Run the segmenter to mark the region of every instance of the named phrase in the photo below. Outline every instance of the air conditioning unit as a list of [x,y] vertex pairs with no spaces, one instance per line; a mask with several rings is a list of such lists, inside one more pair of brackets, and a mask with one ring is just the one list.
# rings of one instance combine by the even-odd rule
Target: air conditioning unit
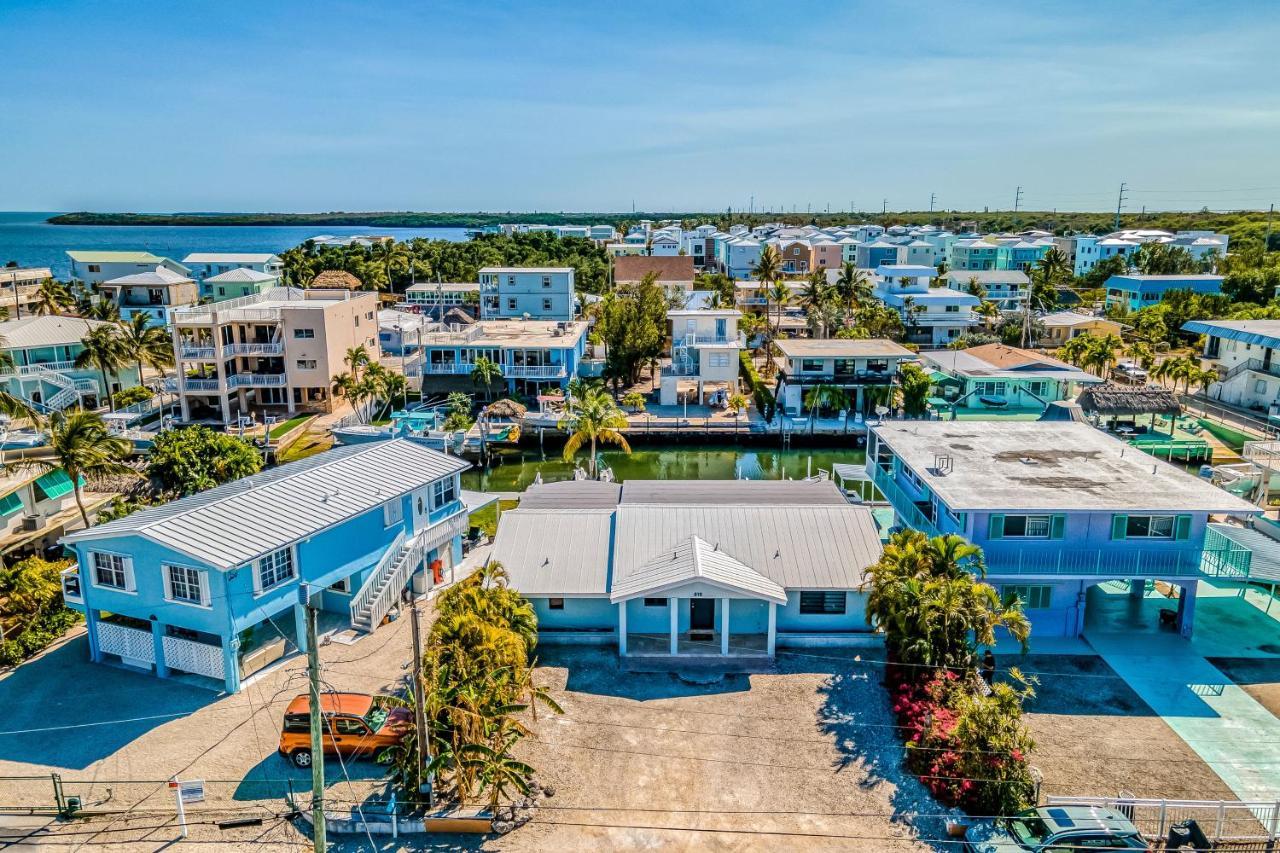
[[36,515],[27,515],[22,518],[21,530],[25,532],[33,532],[39,530],[43,520],[42,516]]

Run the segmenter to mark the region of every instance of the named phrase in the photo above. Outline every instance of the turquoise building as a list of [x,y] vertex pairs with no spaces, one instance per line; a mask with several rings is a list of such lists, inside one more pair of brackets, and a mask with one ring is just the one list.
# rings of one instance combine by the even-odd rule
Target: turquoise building
[[1105,307],[1117,306],[1133,312],[1160,303],[1170,291],[1189,291],[1200,294],[1219,294],[1224,276],[1206,274],[1156,275],[1126,274],[1111,276],[1105,283],[1106,294]]

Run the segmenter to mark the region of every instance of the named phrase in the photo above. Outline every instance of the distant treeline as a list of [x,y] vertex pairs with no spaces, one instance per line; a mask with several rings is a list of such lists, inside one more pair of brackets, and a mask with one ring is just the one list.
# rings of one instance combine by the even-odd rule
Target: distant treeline
[[[475,228],[514,222],[549,225],[612,224],[620,230],[639,220],[679,220],[690,225],[709,222],[720,227],[741,223],[752,225],[779,221],[794,225],[811,224],[825,227],[870,222],[887,226],[932,224],[952,230],[971,222],[983,233],[1037,228],[1061,234],[1066,232],[1102,234],[1114,230],[1115,213],[1097,212],[1009,211],[983,212],[949,211],[932,212],[795,214],[762,212],[749,215],[738,211],[709,212],[559,213],[540,212],[471,213],[387,212],[272,213],[150,214],[77,212],[58,215],[47,220],[53,224],[82,225],[197,226],[264,226],[287,225],[340,226],[379,228],[421,228],[434,227]],[[1175,230],[1212,230],[1230,235],[1234,239],[1261,239],[1268,225],[1266,211],[1212,212],[1206,211],[1127,213],[1121,216],[1121,227]],[[1273,233],[1273,250],[1280,241],[1280,225]]]

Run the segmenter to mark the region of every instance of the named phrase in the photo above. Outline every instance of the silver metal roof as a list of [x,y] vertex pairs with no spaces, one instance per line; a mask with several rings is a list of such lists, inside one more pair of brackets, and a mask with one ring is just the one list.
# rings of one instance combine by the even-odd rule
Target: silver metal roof
[[621,488],[621,484],[586,480],[577,481],[570,480],[530,486],[522,495],[519,506],[520,510],[571,508],[601,508],[612,509],[618,505]]
[[695,535],[674,548],[655,557],[628,578],[613,585],[610,596],[611,601],[617,602],[645,595],[655,595],[690,582],[701,581],[729,591],[746,593],[751,597],[786,603],[786,592],[779,584],[739,561],[726,552]]
[[402,438],[338,448],[154,508],[144,510],[115,521],[67,535],[62,542],[74,542],[137,534],[221,569],[231,569],[318,532],[436,480],[469,467],[467,462]]
[[94,328],[110,324],[104,321],[57,315],[29,316],[0,323],[0,344],[6,350],[79,344]]
[[627,480],[622,484],[621,504],[672,504],[695,505],[699,504],[720,505],[739,504],[772,506],[777,505],[814,505],[827,504],[844,505],[847,501],[832,482],[811,482],[796,480]]
[[786,589],[845,590],[860,587],[866,568],[880,558],[881,545],[872,516],[865,507],[850,505],[841,498],[838,505],[788,505],[781,502],[771,505],[633,505],[628,503],[624,502],[618,509],[614,535],[614,584],[620,586],[643,574],[650,563],[696,535]]
[[527,509],[522,507],[502,513],[490,560],[502,563],[509,576],[511,586],[527,596],[600,596],[608,593],[610,556],[614,509]]
[[[884,423],[871,428],[878,439],[886,443],[952,510],[1133,511],[1258,513],[1260,509],[1170,464],[1138,450],[1086,423],[1056,421],[992,421],[909,421]],[[948,457],[950,466],[943,474],[937,465],[942,457]]]

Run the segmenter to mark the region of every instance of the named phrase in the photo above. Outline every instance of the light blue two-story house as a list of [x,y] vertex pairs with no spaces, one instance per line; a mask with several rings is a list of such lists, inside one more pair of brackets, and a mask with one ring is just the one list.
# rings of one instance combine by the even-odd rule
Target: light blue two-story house
[[884,423],[871,429],[866,465],[873,482],[894,507],[896,524],[934,536],[954,532],[984,549],[987,580],[1005,596],[1018,595],[1033,626],[1033,636],[1077,637],[1085,631],[1086,611],[1103,582],[1126,581],[1133,596],[1142,595],[1149,581],[1164,581],[1180,590],[1174,621],[1183,637],[1191,634],[1209,515],[1253,516],[1262,510],[1173,465],[1147,455],[1086,423],[1070,421],[905,421]]
[[1125,274],[1111,276],[1105,283],[1106,294],[1105,307],[1119,306],[1131,312],[1160,303],[1168,292],[1183,290],[1201,294],[1220,294],[1224,276],[1205,274],[1157,275]]
[[63,592],[68,606],[85,613],[91,659],[150,670],[160,677],[186,672],[222,683],[228,692],[237,692],[242,679],[282,656],[305,648],[303,592],[322,610],[321,622],[331,630],[373,631],[398,604],[406,585],[428,586],[461,559],[461,538],[468,520],[458,478],[467,463],[410,441],[398,439],[343,447],[66,536],[61,542],[76,552],[77,564],[63,573]]
[[570,267],[486,267],[479,270],[481,319],[527,319],[561,321],[572,320],[575,312],[574,269]]
[[[0,380],[9,392],[29,402],[40,412],[59,411],[77,403],[93,408],[106,403],[107,392],[101,371],[91,367],[77,367],[74,362],[84,348],[82,341],[93,329],[111,325],[107,322],[62,315],[30,315],[0,323],[0,350],[8,354],[14,365],[0,369]],[[137,367],[126,363],[106,377],[112,393],[140,384]]]

